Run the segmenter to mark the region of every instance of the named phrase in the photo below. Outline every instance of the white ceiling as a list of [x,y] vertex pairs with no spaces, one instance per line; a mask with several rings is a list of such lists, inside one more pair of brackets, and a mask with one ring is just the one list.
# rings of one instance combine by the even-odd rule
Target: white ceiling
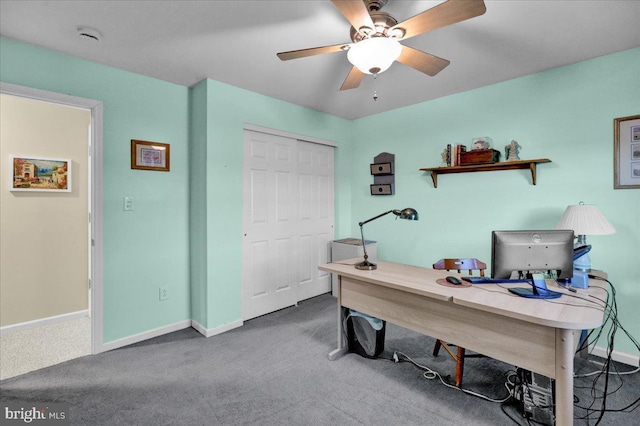
[[[374,79],[367,75],[358,89],[338,91],[351,67],[344,51],[283,62],[276,57],[277,52],[350,42],[350,25],[329,0],[231,1],[26,1],[0,0],[0,32],[3,36],[185,86],[191,86],[207,78],[349,119],[358,118],[503,81],[619,51],[640,46],[640,1],[606,0],[548,0],[486,0],[487,10],[484,15],[412,38],[402,43],[452,61],[450,65],[434,78],[398,63]],[[401,21],[440,3],[436,1],[390,0],[383,10]],[[76,33],[77,26],[93,27],[102,34],[99,43],[80,38]],[[372,98],[375,89],[379,97],[375,103]]]

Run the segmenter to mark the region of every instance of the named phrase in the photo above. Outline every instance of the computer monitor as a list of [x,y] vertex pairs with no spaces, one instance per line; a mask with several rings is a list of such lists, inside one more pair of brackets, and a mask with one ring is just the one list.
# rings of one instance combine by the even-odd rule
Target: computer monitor
[[533,281],[534,275],[543,274],[544,278],[569,279],[573,276],[573,248],[574,234],[573,230],[515,230],[511,231],[492,231],[491,278],[504,279],[527,278],[532,280],[532,289],[511,289],[512,292],[524,297],[543,298],[559,297],[560,293],[548,291],[543,280]]

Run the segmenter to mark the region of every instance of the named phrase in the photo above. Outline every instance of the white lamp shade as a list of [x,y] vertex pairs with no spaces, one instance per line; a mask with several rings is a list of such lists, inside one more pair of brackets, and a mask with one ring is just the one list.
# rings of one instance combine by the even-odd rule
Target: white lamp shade
[[563,216],[556,226],[556,229],[572,229],[576,235],[606,235],[616,233],[616,230],[610,222],[606,219],[595,205],[587,205],[581,204],[568,206]]
[[384,37],[375,37],[366,39],[352,45],[347,53],[348,60],[362,72],[366,74],[380,73],[388,69],[391,65],[399,56],[402,50],[402,46],[397,40]]

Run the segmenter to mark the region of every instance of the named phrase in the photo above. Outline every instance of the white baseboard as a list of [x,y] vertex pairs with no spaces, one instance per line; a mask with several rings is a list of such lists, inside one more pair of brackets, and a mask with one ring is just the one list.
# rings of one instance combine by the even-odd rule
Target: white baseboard
[[243,321],[238,321],[222,325],[222,326],[210,329],[206,329],[200,324],[193,320],[185,320],[176,323],[161,327],[141,333],[116,340],[101,345],[99,352],[102,352],[116,349],[143,341],[187,328],[192,327],[206,337],[210,337],[241,326],[243,325]]
[[21,323],[11,325],[3,327],[0,327],[0,333],[6,333],[30,329],[43,326],[57,323],[71,320],[81,318],[89,315],[87,310],[80,311],[44,318]]
[[[626,353],[614,350],[613,349],[611,357],[614,361],[618,362],[635,367],[640,366],[640,356],[636,356]],[[606,360],[607,356],[607,349],[602,347],[595,346],[591,345],[590,348],[590,354],[597,356]]]
[[193,320],[191,322],[191,326],[196,330],[206,337],[211,337],[242,326],[244,321],[240,320],[225,324],[221,326],[209,329],[207,329],[197,322],[198,321]]
[[187,328],[191,327],[191,320],[186,320],[161,327],[141,333],[112,341],[101,345],[100,352],[112,350],[133,344],[153,338]]

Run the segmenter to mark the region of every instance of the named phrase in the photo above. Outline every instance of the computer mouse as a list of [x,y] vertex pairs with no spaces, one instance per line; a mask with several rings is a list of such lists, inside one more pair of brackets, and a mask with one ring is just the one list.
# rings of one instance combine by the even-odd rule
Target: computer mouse
[[447,276],[446,279],[446,281],[450,283],[455,285],[459,285],[462,284],[462,281],[456,277],[452,276]]

